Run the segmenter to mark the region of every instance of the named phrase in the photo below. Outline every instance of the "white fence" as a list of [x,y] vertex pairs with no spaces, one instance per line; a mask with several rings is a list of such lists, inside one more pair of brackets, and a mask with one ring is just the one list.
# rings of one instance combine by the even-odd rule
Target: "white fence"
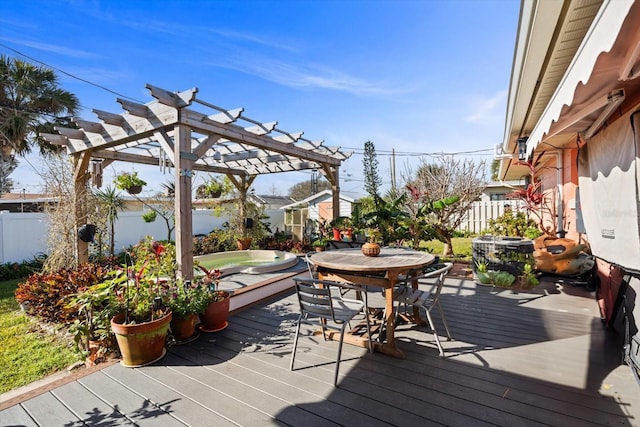
[[[36,254],[48,252],[47,240],[49,225],[49,216],[43,213],[11,213],[7,211],[0,211],[0,263],[17,262],[32,259]],[[128,211],[118,213],[118,220],[115,227],[116,250],[120,250],[138,242],[148,235],[160,240],[167,239],[167,229],[164,221],[160,216],[153,223],[145,223],[142,218],[142,211]],[[227,221],[227,216],[215,217],[212,210],[194,210],[192,214],[193,234],[207,234],[214,229],[219,228]],[[269,218],[272,231],[284,229],[284,210],[274,209],[264,212]]]
[[[19,262],[30,259],[40,253],[47,253],[48,215],[41,213],[11,213],[7,211],[0,211],[0,264],[10,262]],[[146,236],[151,236],[161,240],[166,238],[167,230],[164,221],[159,217],[154,223],[145,223],[142,219],[140,211],[119,212],[119,218],[116,224],[116,246],[117,250],[127,247],[138,242]],[[514,201],[474,202],[458,230],[473,233],[479,233],[487,229],[489,219],[497,218],[503,214],[507,205],[514,209],[524,209]],[[214,216],[212,210],[193,210],[193,234],[208,234],[212,229],[220,228],[227,218]],[[285,229],[284,224],[284,210],[274,209],[265,212],[269,219],[272,231]]]
[[526,212],[526,210],[523,203],[513,200],[506,200],[502,201],[482,201],[474,202],[457,230],[472,233],[479,233],[487,229],[489,225],[489,220],[497,218],[503,215],[507,206],[514,210]]

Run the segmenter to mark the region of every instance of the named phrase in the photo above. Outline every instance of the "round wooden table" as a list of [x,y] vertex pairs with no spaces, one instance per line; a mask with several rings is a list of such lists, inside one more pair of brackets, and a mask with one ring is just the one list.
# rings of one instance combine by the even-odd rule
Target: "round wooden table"
[[396,347],[394,331],[393,289],[400,275],[405,276],[415,270],[420,270],[434,261],[435,257],[428,253],[405,248],[383,247],[379,256],[375,257],[364,256],[359,248],[334,250],[316,253],[310,257],[310,261],[317,267],[318,279],[352,283],[360,285],[377,286],[385,289],[385,306],[387,339],[384,343],[376,343],[376,350],[395,357],[404,358],[404,353]]

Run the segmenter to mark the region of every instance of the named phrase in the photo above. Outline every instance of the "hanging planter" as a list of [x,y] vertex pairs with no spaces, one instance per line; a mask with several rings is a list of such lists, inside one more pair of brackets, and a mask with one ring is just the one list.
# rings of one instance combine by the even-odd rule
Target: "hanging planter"
[[125,172],[117,175],[114,179],[115,184],[118,189],[126,191],[130,194],[139,194],[147,183],[145,181],[138,177],[137,172]]

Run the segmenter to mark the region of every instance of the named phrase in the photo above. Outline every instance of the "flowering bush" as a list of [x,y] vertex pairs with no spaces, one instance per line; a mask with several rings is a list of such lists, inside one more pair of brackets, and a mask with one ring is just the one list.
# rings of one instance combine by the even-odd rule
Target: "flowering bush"
[[163,285],[163,303],[172,310],[174,317],[186,318],[190,313],[200,314],[204,313],[208,305],[214,298],[208,286],[199,281],[179,280],[178,281],[168,282]]

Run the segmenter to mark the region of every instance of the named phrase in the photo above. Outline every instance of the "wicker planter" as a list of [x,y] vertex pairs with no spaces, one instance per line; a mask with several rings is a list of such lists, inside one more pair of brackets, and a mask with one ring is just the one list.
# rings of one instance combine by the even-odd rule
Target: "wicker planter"
[[381,250],[380,244],[367,242],[367,243],[363,244],[361,248],[362,253],[366,256],[375,257],[379,255]]

